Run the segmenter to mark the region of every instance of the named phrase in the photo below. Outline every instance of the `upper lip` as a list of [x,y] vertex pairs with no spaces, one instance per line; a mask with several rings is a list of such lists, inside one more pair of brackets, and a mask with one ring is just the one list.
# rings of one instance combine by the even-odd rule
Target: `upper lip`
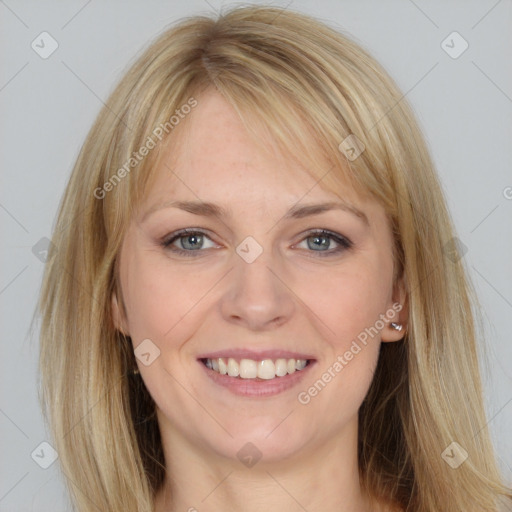
[[285,350],[272,349],[266,350],[231,349],[227,349],[221,350],[204,354],[198,357],[198,359],[210,359],[227,358],[260,360],[269,359],[273,359],[273,360],[282,358],[287,359],[300,359],[311,360],[315,359],[312,355],[308,354]]

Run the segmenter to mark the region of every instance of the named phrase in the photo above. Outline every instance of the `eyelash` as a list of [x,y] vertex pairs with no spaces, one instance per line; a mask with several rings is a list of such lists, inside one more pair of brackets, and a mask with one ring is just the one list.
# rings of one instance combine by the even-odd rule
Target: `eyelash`
[[[306,236],[301,239],[299,243],[304,241],[311,237],[326,237],[332,239],[338,244],[337,248],[325,251],[319,251],[309,250],[309,252],[317,253],[321,257],[326,257],[336,255],[344,251],[352,248],[353,244],[348,238],[333,232],[323,229],[309,231]],[[188,257],[198,257],[203,250],[188,250],[171,247],[171,244],[178,240],[187,236],[196,235],[203,235],[211,240],[207,233],[199,229],[191,228],[186,228],[173,233],[161,241],[162,247],[176,254]]]

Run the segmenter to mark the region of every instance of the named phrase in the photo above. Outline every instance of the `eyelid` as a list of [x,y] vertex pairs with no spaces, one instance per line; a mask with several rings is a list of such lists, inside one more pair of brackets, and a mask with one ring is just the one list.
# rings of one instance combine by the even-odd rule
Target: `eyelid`
[[[348,238],[340,233],[321,228],[314,228],[300,233],[298,242],[293,245],[292,248],[313,236],[324,236],[329,238],[339,245],[337,248],[323,251],[305,250],[306,252],[317,255],[321,257],[325,256],[336,255],[353,247],[353,242]],[[196,250],[187,250],[171,246],[174,242],[187,235],[199,234],[207,238],[216,244],[215,240],[213,240],[209,230],[202,228],[183,228],[167,235],[160,240],[160,244],[166,249],[176,254],[180,254],[193,257],[198,256],[206,250],[201,248]]]
[[[183,228],[166,235],[162,238],[161,238],[160,242],[166,249],[175,241],[187,235],[199,234],[209,239],[214,243],[216,243],[209,231],[203,228]],[[199,251],[189,251],[181,250],[181,251],[189,253],[194,252],[201,252]],[[180,249],[175,249],[179,251]]]
[[316,251],[308,250],[307,252],[324,256],[335,255],[339,253],[352,248],[354,244],[348,237],[336,232],[321,228],[313,228],[299,235],[301,239],[294,246],[305,241],[309,238],[316,235],[319,236],[325,236],[333,240],[338,246],[337,248],[324,251]]

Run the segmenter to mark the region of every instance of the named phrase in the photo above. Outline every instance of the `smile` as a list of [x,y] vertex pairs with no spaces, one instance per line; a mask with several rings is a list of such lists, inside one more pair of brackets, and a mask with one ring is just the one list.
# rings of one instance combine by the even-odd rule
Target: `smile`
[[297,387],[315,365],[317,359],[296,359],[292,358],[260,359],[213,357],[211,358],[200,358],[198,361],[209,381],[215,385],[215,389],[223,388],[235,395],[248,398],[259,399],[272,397]]
[[201,360],[206,367],[222,375],[227,375],[231,377],[242,379],[251,379],[270,380],[278,377],[282,377],[304,369],[311,360],[301,359],[286,358],[256,360],[244,358],[238,361],[234,358],[206,358]]

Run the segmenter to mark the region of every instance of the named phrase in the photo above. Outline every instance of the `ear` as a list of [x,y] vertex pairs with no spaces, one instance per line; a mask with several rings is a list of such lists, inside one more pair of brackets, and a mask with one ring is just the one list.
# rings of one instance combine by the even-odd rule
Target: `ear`
[[123,309],[119,304],[116,291],[113,291],[111,299],[111,307],[112,317],[114,324],[115,328],[125,335],[129,336],[127,327],[127,323],[125,317]]
[[[406,333],[408,325],[409,311],[407,289],[404,277],[400,277],[396,282],[393,289],[392,299],[388,305],[388,308],[385,314],[385,325],[381,333],[381,342],[393,342],[402,340]],[[401,326],[401,329],[397,328]]]

